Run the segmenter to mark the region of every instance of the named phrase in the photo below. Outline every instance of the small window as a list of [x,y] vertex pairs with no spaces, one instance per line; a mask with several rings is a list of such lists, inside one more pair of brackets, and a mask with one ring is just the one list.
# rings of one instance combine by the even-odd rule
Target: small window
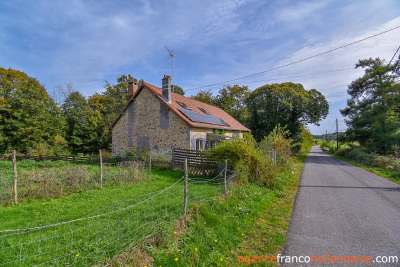
[[197,108],[205,114],[210,115],[211,115],[209,112],[204,109],[200,107]]
[[211,149],[215,148],[217,144],[217,140],[210,140],[209,144],[209,148]]
[[192,110],[192,108],[191,108],[184,103],[182,102],[176,101],[176,103],[177,103],[183,108],[188,110]]
[[196,150],[203,150],[203,140],[202,138],[198,138],[197,140],[196,138]]

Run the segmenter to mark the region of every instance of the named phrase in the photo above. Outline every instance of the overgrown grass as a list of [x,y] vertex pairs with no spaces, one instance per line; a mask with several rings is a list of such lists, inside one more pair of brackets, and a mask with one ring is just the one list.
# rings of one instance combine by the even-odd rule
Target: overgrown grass
[[[253,256],[262,256],[275,255],[281,252],[286,240],[286,234],[291,217],[295,197],[297,192],[301,167],[308,152],[304,152],[289,168],[279,174],[279,180],[282,186],[278,189],[273,189],[251,183],[247,183],[232,187],[227,197],[223,195],[210,201],[193,205],[190,216],[183,218],[166,231],[157,233],[140,247],[127,254],[114,264],[114,266],[124,266],[128,264],[133,266],[243,266]],[[263,263],[263,266],[274,266],[274,264]]]
[[384,168],[366,165],[356,161],[337,155],[333,153],[329,153],[333,156],[339,159],[347,162],[377,175],[397,183],[400,184],[400,171],[388,170]]
[[337,158],[347,162],[364,169],[375,174],[400,184],[400,160],[392,155],[384,156],[373,153],[367,152],[363,150],[355,144],[350,145],[346,144],[341,144],[339,148],[340,149],[336,149],[336,144],[332,144],[332,142],[325,142],[321,144],[321,150],[323,146],[324,147],[329,147],[329,154]]
[[[40,161],[36,161],[32,159],[25,159],[23,160],[18,160],[17,163],[18,168],[42,168],[61,167],[70,166],[87,165],[87,163],[74,162],[68,161],[59,160],[55,161],[47,160]],[[11,160],[0,160],[0,170],[12,170],[13,168],[13,164]]]
[[[73,193],[86,191],[111,186],[117,183],[136,183],[149,180],[147,175],[148,171],[143,162],[125,162],[118,165],[103,165],[103,172],[102,181],[100,181],[100,166],[97,164],[88,165],[76,164],[72,164],[68,162],[57,162],[47,161],[37,162],[30,160],[21,160],[17,166],[18,174],[18,181],[17,185],[18,197],[19,202],[29,201],[33,199],[52,198],[64,197]],[[8,167],[4,170],[0,170],[0,205],[7,205],[13,204],[14,195],[13,186],[14,174],[12,169],[8,168],[10,164],[2,162]]]

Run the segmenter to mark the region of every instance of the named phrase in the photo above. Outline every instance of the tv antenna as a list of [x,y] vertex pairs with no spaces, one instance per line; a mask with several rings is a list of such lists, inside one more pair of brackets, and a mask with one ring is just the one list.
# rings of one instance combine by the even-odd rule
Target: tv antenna
[[165,47],[166,49],[170,55],[170,56],[172,59],[172,92],[174,92],[174,56],[175,56],[173,51],[171,51],[166,45]]

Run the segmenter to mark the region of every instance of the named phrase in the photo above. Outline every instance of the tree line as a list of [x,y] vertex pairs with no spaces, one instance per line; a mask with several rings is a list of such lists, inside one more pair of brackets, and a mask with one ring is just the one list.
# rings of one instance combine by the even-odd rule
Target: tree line
[[219,90],[217,95],[214,96],[211,90],[201,90],[193,98],[197,100],[211,104],[220,107],[240,122],[251,130],[255,140],[259,142],[266,136],[274,130],[276,126],[280,126],[287,130],[289,138],[294,141],[294,147],[297,151],[304,137],[303,133],[307,124],[317,124],[328,115],[329,110],[329,106],[325,97],[322,93],[315,89],[306,90],[303,85],[289,82],[278,84],[268,84],[260,87],[253,91],[250,91],[247,86],[231,85],[225,86]]
[[111,134],[107,128],[128,100],[128,82],[137,80],[130,75],[121,75],[117,80],[117,84],[112,84],[106,81],[104,92],[95,94],[86,98],[70,84],[57,87],[62,99],[57,101],[49,95],[44,86],[35,78],[29,76],[25,73],[17,70],[0,68],[0,154],[7,153],[14,149],[22,153],[49,154],[74,154],[81,153],[86,154],[95,153],[101,148],[108,148],[111,144]]
[[[35,78],[29,76],[25,73],[17,70],[0,68],[0,154],[7,153],[14,149],[24,153],[47,154],[74,154],[81,153],[85,154],[96,153],[98,149],[111,147],[111,132],[107,129],[128,101],[128,84],[137,80],[131,75],[120,75],[115,85],[106,81],[103,92],[94,94],[88,97],[84,96],[70,84],[63,86],[58,86],[58,90],[61,94],[61,100],[56,100],[48,94],[44,86]],[[266,136],[278,125],[284,127],[289,133],[289,138],[293,139],[295,143],[300,143],[302,138],[305,125],[309,123],[317,123],[328,115],[329,106],[324,96],[316,89],[306,90],[302,84],[286,83],[264,85],[251,92],[247,86],[231,85],[223,86],[214,97],[211,91],[199,91],[193,98],[216,106],[221,108],[250,129],[256,140],[260,141]],[[186,93],[181,87],[174,86],[175,92],[182,94]]]

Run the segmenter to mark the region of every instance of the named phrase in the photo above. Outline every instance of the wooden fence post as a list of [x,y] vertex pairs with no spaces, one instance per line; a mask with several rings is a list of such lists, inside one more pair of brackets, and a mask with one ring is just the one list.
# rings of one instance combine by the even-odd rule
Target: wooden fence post
[[102,189],[103,185],[103,170],[102,157],[102,153],[101,149],[99,149],[99,153],[100,169],[100,186]]
[[173,171],[174,167],[174,147],[171,147],[171,168]]
[[151,171],[151,164],[152,160],[151,151],[149,154],[149,166],[148,175],[148,179],[150,179]]
[[12,150],[12,157],[14,173],[14,181],[13,185],[14,189],[14,196],[15,204],[17,207],[18,203],[17,188],[17,176],[18,178],[17,172],[16,155],[16,151],[14,150]]
[[227,193],[227,159],[225,159],[225,163],[224,176],[224,191],[226,195]]
[[184,202],[183,211],[185,217],[187,213],[187,207],[188,191],[188,175],[187,162],[187,158],[185,158],[184,163],[185,173],[185,177],[184,194]]
[[204,155],[202,151],[200,152],[201,154],[200,153],[201,157],[202,172],[202,176],[204,177],[206,176],[205,167],[204,158],[203,160]]

